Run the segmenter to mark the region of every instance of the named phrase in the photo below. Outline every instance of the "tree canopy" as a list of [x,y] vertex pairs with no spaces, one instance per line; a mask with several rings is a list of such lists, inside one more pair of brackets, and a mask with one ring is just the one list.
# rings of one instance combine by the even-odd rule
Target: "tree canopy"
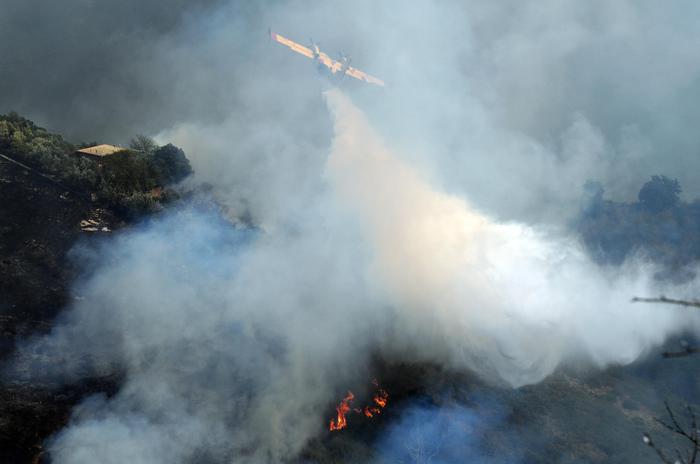
[[[0,115],[0,152],[11,156],[35,169],[50,176],[74,190],[82,192],[127,214],[137,214],[159,207],[159,202],[163,200],[161,192],[156,194],[156,187],[164,187],[179,182],[192,173],[190,163],[182,150],[170,144],[160,147],[150,138],[140,135],[135,137],[124,151],[96,160],[76,155],[77,146],[64,141],[60,135],[51,133],[13,112],[6,115]],[[79,144],[80,147],[89,146],[94,144]]]
[[679,270],[700,259],[700,199],[689,203],[681,201],[680,194],[682,190],[677,180],[661,175],[653,175],[640,189],[637,202],[628,203],[611,201],[604,198],[604,192],[600,183],[590,182],[584,186],[584,192],[587,202],[575,224],[589,252],[598,262],[606,264],[620,264],[629,256],[635,253],[644,255],[671,270]]
[[675,207],[680,203],[680,199],[679,195],[682,191],[679,182],[675,179],[671,179],[665,176],[653,175],[651,179],[643,185],[638,195],[638,200],[643,207],[652,212],[660,212]]

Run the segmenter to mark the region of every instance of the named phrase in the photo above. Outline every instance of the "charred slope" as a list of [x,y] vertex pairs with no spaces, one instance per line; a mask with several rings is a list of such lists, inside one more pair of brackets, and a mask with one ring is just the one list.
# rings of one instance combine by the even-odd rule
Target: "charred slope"
[[375,371],[390,395],[388,406],[378,418],[367,420],[353,415],[346,429],[336,432],[327,431],[309,444],[299,462],[336,463],[377,462],[448,462],[511,463],[657,463],[659,457],[642,442],[643,433],[649,433],[665,449],[687,450],[688,446],[657,422],[656,417],[665,421],[664,400],[682,415],[686,404],[697,410],[698,359],[693,356],[666,361],[657,355],[628,366],[612,368],[604,372],[558,372],[541,383],[514,389],[489,385],[469,373],[452,371],[428,364],[384,364]]
[[66,255],[70,247],[80,235],[80,221],[90,215],[93,208],[90,203],[31,171],[4,159],[0,159],[0,196],[3,200],[0,204],[0,249],[0,320],[2,347],[2,354],[6,355],[16,336],[25,336],[32,332],[49,328],[50,322],[67,301],[66,289],[72,274]]
[[[11,356],[17,341],[33,335],[50,331],[54,320],[70,301],[70,286],[83,266],[70,259],[70,251],[76,242],[95,242],[133,221],[160,210],[176,196],[167,186],[191,173],[189,162],[181,150],[171,145],[160,147],[142,136],[134,140],[132,148],[114,155],[100,163],[77,156],[73,145],[37,126],[32,122],[12,113],[0,117],[0,359],[5,360]],[[10,378],[0,385],[0,462],[40,462],[44,440],[64,426],[74,405],[91,393],[100,392],[109,394],[117,390],[119,382],[118,373],[107,372],[64,387]]]
[[[69,300],[68,288],[76,270],[66,256],[76,240],[89,234],[81,229],[81,222],[97,217],[105,227],[114,227],[116,221],[114,215],[31,170],[0,157],[0,267],[0,355],[4,358],[11,354],[15,341],[21,337],[50,330],[53,320]],[[0,462],[31,462],[41,455],[43,440],[64,425],[74,404],[90,392],[113,390],[115,383],[114,377],[87,381],[75,386],[58,390],[49,385],[16,383],[0,385]]]

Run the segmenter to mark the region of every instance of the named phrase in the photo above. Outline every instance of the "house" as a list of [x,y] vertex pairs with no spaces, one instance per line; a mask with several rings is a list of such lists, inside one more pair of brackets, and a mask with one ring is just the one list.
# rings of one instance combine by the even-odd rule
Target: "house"
[[117,146],[105,144],[95,145],[97,146],[88,147],[77,150],[77,154],[88,157],[93,158],[102,158],[127,149]]

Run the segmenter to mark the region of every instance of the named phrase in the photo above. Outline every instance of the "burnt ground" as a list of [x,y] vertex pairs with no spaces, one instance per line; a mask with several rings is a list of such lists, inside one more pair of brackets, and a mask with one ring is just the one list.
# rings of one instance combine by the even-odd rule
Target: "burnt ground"
[[[691,449],[688,442],[667,431],[656,419],[669,422],[663,403],[667,401],[686,428],[689,424],[685,408],[689,406],[700,412],[700,357],[692,356],[670,360],[662,358],[659,353],[651,353],[649,357],[629,366],[613,367],[605,371],[575,372],[561,370],[538,384],[515,389],[488,385],[470,373],[447,371],[433,365],[399,364],[378,366],[375,372],[390,395],[389,402],[381,416],[369,420],[356,416],[349,417],[347,429],[337,432],[324,432],[307,446],[300,462],[333,463],[377,462],[431,462],[528,463],[587,463],[652,464],[661,462],[653,450],[643,444],[642,437],[646,432],[671,456],[676,448],[684,453]],[[432,420],[450,414],[449,410],[468,411],[468,419],[457,417],[453,424],[466,421],[468,431],[446,439],[431,435]],[[428,439],[426,455],[418,456],[408,451],[415,451],[416,432]],[[415,407],[434,412],[423,417],[428,423],[405,421]],[[436,420],[442,433],[450,427],[450,422]],[[431,450],[434,442],[440,443]]]
[[[0,158],[0,358],[5,360],[12,352],[17,339],[50,330],[52,322],[62,308],[68,304],[70,283],[78,271],[67,258],[68,249],[79,239],[89,240],[94,236],[106,233],[100,230],[108,224],[110,229],[120,225],[111,213],[97,207],[88,199],[27,169]],[[89,393],[95,391],[109,391],[115,389],[115,378],[89,380],[70,387],[16,383],[0,385],[0,462],[14,463],[39,462],[42,454],[42,442],[67,422],[72,406]],[[85,231],[94,224],[100,224],[96,232]]]

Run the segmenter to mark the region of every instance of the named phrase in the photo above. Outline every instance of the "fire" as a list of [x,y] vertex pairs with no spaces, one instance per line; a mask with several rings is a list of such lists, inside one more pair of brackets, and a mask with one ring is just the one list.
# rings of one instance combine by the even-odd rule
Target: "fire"
[[347,395],[340,403],[336,408],[337,414],[337,419],[330,419],[329,430],[332,431],[341,430],[347,426],[347,422],[346,415],[351,410],[350,406],[350,402],[354,399],[354,394],[351,392],[349,390]]
[[352,408],[351,404],[355,397],[353,393],[349,391],[336,408],[337,417],[330,420],[329,427],[329,431],[337,431],[347,427],[347,417],[348,413],[353,412],[359,414],[363,414],[366,418],[371,418],[381,413],[382,409],[387,405],[388,399],[388,393],[379,386],[378,382],[374,379],[373,383],[377,388],[373,398],[373,405],[369,405],[362,408]]
[[375,381],[375,385],[379,388],[373,398],[373,400],[376,406],[366,406],[363,411],[364,415],[369,418],[381,413],[381,411],[386,405],[388,401],[388,393],[384,390],[380,388]]
[[385,407],[388,401],[388,393],[384,390],[380,388],[377,392],[373,399],[376,404],[381,408]]

